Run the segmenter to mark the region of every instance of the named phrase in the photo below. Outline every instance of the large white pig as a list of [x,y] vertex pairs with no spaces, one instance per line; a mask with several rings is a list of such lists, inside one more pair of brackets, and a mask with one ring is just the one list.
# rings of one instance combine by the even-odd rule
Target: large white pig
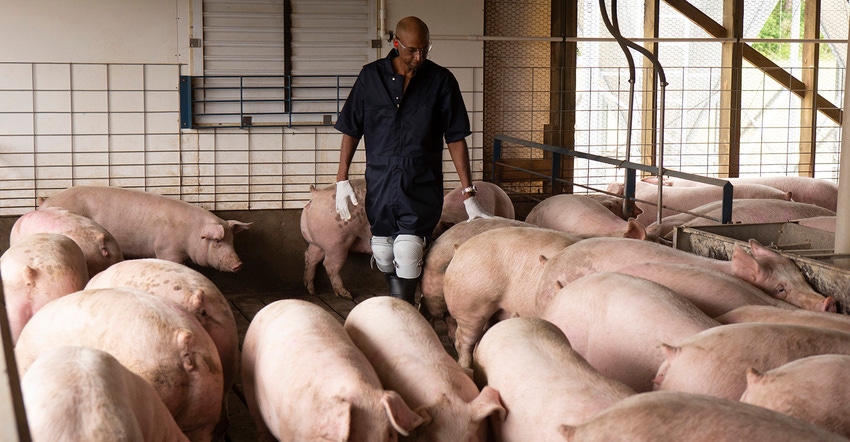
[[[474,181],[473,183],[477,190],[476,197],[477,201],[486,212],[492,215],[509,219],[515,219],[515,210],[512,200],[503,189],[496,184],[482,181]],[[468,214],[463,203],[465,196],[462,192],[463,188],[459,187],[452,190],[445,195],[440,220],[433,233],[433,238],[437,238],[449,228],[454,225],[468,220]]]
[[271,303],[259,311],[251,322],[245,336],[242,352],[242,380],[247,405],[262,440],[297,441],[332,440],[337,441],[396,441],[399,434],[406,435],[427,420],[411,410],[398,393],[384,389],[374,369],[364,355],[355,345],[338,320],[319,306],[299,299],[286,299]]
[[[721,201],[723,196],[723,188],[716,186],[697,186],[689,187],[663,186],[662,193],[662,203],[665,207],[661,213],[662,218],[695,208],[711,202]],[[639,222],[645,226],[657,221],[658,210],[657,205],[658,185],[637,181],[635,191],[636,204],[644,212],[636,218]],[[733,193],[733,201],[744,199],[776,199],[789,201],[793,198],[790,192],[784,192],[778,189],[764,185],[742,183],[734,186]],[[609,187],[608,191],[619,195],[623,194],[623,183],[612,183]]]
[[220,271],[235,272],[241,269],[242,263],[233,247],[233,238],[236,233],[249,228],[251,223],[221,219],[209,211],[191,203],[151,192],[107,186],[78,186],[69,188],[41,201],[40,207],[61,207],[91,219],[109,231],[115,238],[125,256],[129,258],[158,258],[180,263],[190,260],[199,266],[215,268]]
[[554,230],[535,227],[505,227],[484,232],[470,238],[458,247],[446,270],[444,278],[444,296],[449,313],[456,321],[455,344],[458,354],[458,360],[462,367],[471,368],[473,347],[483,334],[489,323],[515,316],[536,316],[538,312],[535,302],[535,294],[539,278],[544,269],[541,263],[541,255],[547,257],[579,242],[579,237]]
[[301,234],[309,246],[305,251],[305,267],[303,281],[308,293],[315,295],[315,277],[317,266],[322,263],[330,280],[333,292],[340,297],[352,300],[352,295],[344,286],[340,273],[350,253],[372,253],[370,241],[372,236],[365,209],[365,179],[351,180],[359,205],[349,206],[351,218],[343,221],[335,210],[336,185],[331,185],[318,190],[315,186],[310,186],[311,198],[302,211],[300,221]]
[[21,387],[29,430],[33,441],[76,441],[99,442],[130,441],[171,442],[190,441],[180,429],[159,395],[150,383],[125,367],[107,352],[89,347],[67,346],[52,349],[41,355],[29,368],[21,380]]
[[[154,258],[121,261],[91,278],[85,288],[89,289],[123,287],[132,287],[176,302],[196,317],[215,343],[222,364],[223,376],[224,398],[228,394],[236,378],[239,366],[239,340],[236,323],[230,304],[214,283],[201,273],[182,264]],[[220,425],[225,429],[229,423],[225,400]]]
[[627,221],[618,216],[595,199],[585,195],[569,194],[560,194],[546,198],[532,208],[524,221],[541,227],[554,229],[586,238],[599,236],[657,240],[657,235],[649,234],[644,226],[633,219]]
[[[310,294],[315,294],[315,276],[318,265],[322,263],[330,280],[334,293],[343,298],[352,299],[351,293],[344,287],[340,272],[346,261],[349,253],[372,253],[370,241],[372,236],[365,209],[365,179],[351,179],[352,186],[355,190],[357,205],[349,205],[351,219],[342,221],[335,209],[336,186],[332,185],[319,189],[311,185],[311,198],[302,211],[300,222],[301,233],[308,245],[305,254],[304,284]],[[497,216],[514,219],[514,210],[511,200],[503,190],[494,184],[482,182],[475,182],[478,192],[476,198],[486,212]],[[455,189],[445,196],[440,224],[434,230],[434,238],[456,223],[467,220],[461,189]]]
[[75,241],[82,250],[86,259],[89,276],[93,276],[113,264],[123,260],[123,253],[111,233],[95,222],[88,218],[58,207],[30,211],[18,218],[12,227],[10,234],[10,246],[14,246],[19,241],[25,237],[34,233],[56,233],[65,235]]
[[344,327],[356,346],[362,351],[377,373],[384,388],[397,392],[411,408],[425,411],[431,418],[430,422],[413,429],[407,440],[416,441],[448,441],[467,442],[487,440],[488,416],[505,414],[501,405],[498,391],[486,386],[480,390],[455,360],[447,353],[438,336],[423,316],[409,303],[393,297],[378,296],[365,300],[353,308],[345,320]]
[[841,354],[850,355],[850,333],[816,327],[782,324],[759,323],[724,324],[704,331],[685,339],[674,345],[664,344],[666,358],[653,382],[656,390],[672,390],[709,395],[737,401],[746,389],[746,374],[749,369],[765,372],[797,359],[820,354]]
[[739,307],[717,317],[717,321],[723,324],[744,323],[750,322],[799,325],[825,328],[850,333],[850,315],[796,309],[790,310],[762,305],[750,305]]
[[222,409],[223,393],[223,380],[221,363],[215,345],[195,317],[175,302],[129,287],[83,290],[52,301],[33,316],[22,332],[15,348],[15,355],[20,371],[25,374],[38,356],[54,348],[71,345],[96,348],[110,353],[124,366],[151,383],[183,432],[192,441],[213,441]]
[[850,439],[850,417],[847,412],[847,405],[850,401],[850,355],[824,354],[798,359],[763,373],[752,369],[747,372],[747,387],[739,401],[774,410],[822,427]]
[[564,333],[550,322],[537,318],[510,318],[495,324],[482,337],[474,352],[474,376],[478,384],[491,386],[500,392],[501,400],[508,412],[503,420],[493,422],[497,441],[544,441],[559,440],[559,428],[562,424],[579,425],[599,412],[632,395],[636,392],[623,384],[601,374],[573,349]]
[[[731,220],[734,223],[753,223],[786,222],[801,218],[808,218],[822,216],[835,216],[835,212],[828,209],[811,204],[800,202],[775,199],[745,199],[733,201]],[[657,230],[661,236],[671,239],[673,232],[677,226],[690,226],[713,225],[719,224],[722,217],[722,202],[711,202],[695,208],[688,213],[673,215],[663,218],[661,224],[653,223],[647,228]]]
[[631,275],[650,280],[665,286],[682,295],[710,317],[714,318],[737,308],[752,305],[765,305],[790,310],[799,308],[768,295],[763,291],[739,278],[717,270],[691,264],[672,262],[643,262],[617,269],[616,272]]
[[51,301],[83,289],[88,281],[88,272],[83,252],[75,242],[66,236],[54,233],[37,233],[25,237],[4,252],[0,258],[0,272],[6,312],[9,320],[12,342],[16,342],[23,328],[33,315]]
[[[796,176],[762,176],[760,177],[749,177],[727,178],[736,188],[740,184],[756,184],[770,186],[785,192],[790,192],[793,200],[819,206],[833,211],[837,211],[838,186],[830,181],[810,177]],[[699,186],[704,184],[698,182],[671,177],[664,177],[664,183],[674,186]],[[643,181],[650,183],[657,183],[657,176],[644,178]]]
[[548,305],[541,306],[540,317],[554,324],[564,332],[574,350],[585,358],[599,372],[639,392],[652,391],[652,381],[666,356],[660,344],[667,342],[677,343],[686,338],[720,325],[679,294],[659,284],[642,278],[611,272],[600,272],[587,275],[568,284],[558,291]]
[[533,227],[533,225],[522,221],[498,217],[492,218],[477,218],[466,222],[455,224],[434,241],[426,251],[424,259],[420,286],[422,295],[421,304],[425,306],[423,311],[432,317],[449,320],[446,316],[448,312],[443,291],[443,285],[445,272],[458,246],[473,236],[486,231],[504,227]]
[[560,287],[588,273],[604,271],[614,271],[633,264],[643,262],[667,262],[689,264],[716,270],[735,276],[759,288],[775,298],[805,309],[823,311],[836,311],[835,299],[818,294],[805,279],[801,271],[792,261],[761,245],[755,240],[749,240],[750,255],[740,247],[736,247],[730,261],[719,260],[700,256],[652,242],[621,238],[598,237],[583,240],[551,257],[545,264],[543,272],[539,279],[538,299],[545,304]]
[[577,426],[564,426],[562,430],[563,440],[568,442],[653,441],[728,441],[771,442],[781,441],[814,442],[847,441],[842,437],[811,424],[765,408],[721,398],[677,392],[648,392],[629,397],[599,414],[584,424]]

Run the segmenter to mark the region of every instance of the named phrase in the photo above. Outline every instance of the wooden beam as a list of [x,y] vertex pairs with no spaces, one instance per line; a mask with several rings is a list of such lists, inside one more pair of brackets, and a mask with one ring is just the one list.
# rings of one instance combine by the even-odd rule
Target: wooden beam
[[12,442],[30,442],[30,438],[20,386],[20,378],[15,360],[10,328],[2,288],[2,282],[0,282],[0,372],[3,376],[0,376],[0,440]]
[[[544,131],[544,144],[575,150],[576,69],[577,65],[577,43],[573,41],[551,42],[551,57],[552,74],[550,81],[550,116],[549,123]],[[577,2],[570,0],[556,0],[551,2],[552,25],[550,34],[554,37],[562,37],[573,38],[577,36]],[[574,177],[574,157],[564,154],[561,161],[559,178],[573,183]],[[557,183],[550,190],[547,182],[543,193],[573,193],[572,185]],[[551,155],[547,152],[546,157],[551,159]]]
[[743,36],[743,22],[744,4],[743,0],[724,0],[723,6],[724,36],[735,40],[722,42],[719,126],[719,168],[720,176],[729,177],[738,177],[740,169],[741,111],[742,91],[742,44],[738,39]]
[[[807,43],[802,45],[802,81],[805,85],[801,105],[800,133],[799,154],[799,176],[814,177],[817,134],[817,97],[818,93],[819,43]],[[819,29],[821,10],[821,0],[805,0],[804,31],[803,39],[808,40],[818,39],[820,34]]]
[[[641,154],[640,163],[655,166],[657,155],[657,136],[658,116],[657,112],[658,90],[654,66],[646,57],[642,57],[644,70],[641,101],[642,107]],[[644,38],[658,38],[659,8],[661,0],[647,0],[645,4],[644,23]],[[659,45],[655,42],[648,42],[643,45],[650,53],[657,55]]]

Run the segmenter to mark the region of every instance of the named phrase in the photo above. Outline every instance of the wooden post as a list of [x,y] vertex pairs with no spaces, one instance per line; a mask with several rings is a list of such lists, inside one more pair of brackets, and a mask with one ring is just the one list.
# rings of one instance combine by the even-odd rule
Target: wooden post
[[0,281],[0,344],[2,348],[0,360],[0,373],[2,373],[0,381],[0,440],[12,442],[27,442],[31,441],[25,414],[17,367],[14,356],[14,349],[12,344],[11,333],[2,288],[2,281]]

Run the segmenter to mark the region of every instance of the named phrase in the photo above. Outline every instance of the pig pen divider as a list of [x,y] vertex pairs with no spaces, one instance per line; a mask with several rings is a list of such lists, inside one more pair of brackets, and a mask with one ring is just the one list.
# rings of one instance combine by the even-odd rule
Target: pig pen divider
[[[533,177],[541,178],[547,181],[553,194],[563,192],[555,190],[563,188],[563,184],[582,187],[591,191],[602,193],[632,202],[638,201],[649,204],[659,204],[655,201],[643,201],[635,198],[637,170],[653,175],[659,172],[664,175],[721,187],[723,188],[721,220],[715,220],[725,225],[731,222],[734,185],[727,180],[709,177],[668,169],[660,169],[653,166],[587,153],[499,134],[494,137],[493,156],[490,181],[501,186],[507,175]],[[562,162],[565,156],[603,163],[625,169],[625,186],[623,195],[615,194],[604,190],[581,185],[563,177],[562,170]],[[528,167],[522,167],[513,162],[502,161],[502,153],[506,143],[516,146],[523,146],[543,151],[546,164],[530,161]],[[677,210],[661,204],[662,208]],[[533,169],[529,167],[539,166]]]

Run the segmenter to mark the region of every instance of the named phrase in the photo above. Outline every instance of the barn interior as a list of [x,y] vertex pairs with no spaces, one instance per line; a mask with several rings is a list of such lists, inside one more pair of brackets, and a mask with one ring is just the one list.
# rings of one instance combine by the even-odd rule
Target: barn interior
[[[779,251],[803,269],[811,284],[836,300],[840,314],[850,312],[850,269],[841,259],[850,252],[849,223],[842,212],[850,198],[840,165],[850,153],[845,131],[849,6],[841,0],[652,0],[535,0],[524,2],[480,0],[414,2],[410,0],[160,0],[130,4],[102,0],[1,2],[0,29],[0,254],[9,249],[11,228],[21,216],[38,208],[39,200],[74,186],[113,186],[147,191],[187,201],[223,218],[253,223],[233,240],[244,267],[233,274],[187,263],[214,282],[231,304],[241,341],[255,314],[279,299],[303,299],[321,306],[342,322],[361,301],[388,293],[383,275],[371,267],[369,254],[351,253],[340,274],[354,299],[338,298],[320,265],[314,297],[303,286],[306,242],[300,230],[302,212],[314,189],[334,184],[341,136],[332,127],[361,66],[388,55],[396,21],[413,14],[430,26],[433,62],[449,68],[458,79],[472,125],[468,142],[474,180],[496,184],[512,199],[516,220],[523,220],[543,200],[561,194],[617,196],[627,214],[639,200],[633,186],[643,178],[657,176],[697,180],[729,190],[728,178],[800,176],[839,186],[834,232],[785,226],[785,221],[755,226],[736,224],[678,229],[675,247],[728,260],[732,246],[756,237],[763,243],[796,245]],[[3,333],[5,378],[0,391],[0,440],[29,441],[9,334]],[[232,421],[225,440],[248,441],[258,438],[239,380],[227,397]],[[442,161],[446,193],[461,186],[447,151]],[[444,322],[434,322],[445,351],[458,357]],[[352,177],[365,172],[365,149],[361,143],[352,166]],[[657,205],[659,222],[663,199],[639,202]],[[624,184],[620,195],[610,190],[611,183]]]

